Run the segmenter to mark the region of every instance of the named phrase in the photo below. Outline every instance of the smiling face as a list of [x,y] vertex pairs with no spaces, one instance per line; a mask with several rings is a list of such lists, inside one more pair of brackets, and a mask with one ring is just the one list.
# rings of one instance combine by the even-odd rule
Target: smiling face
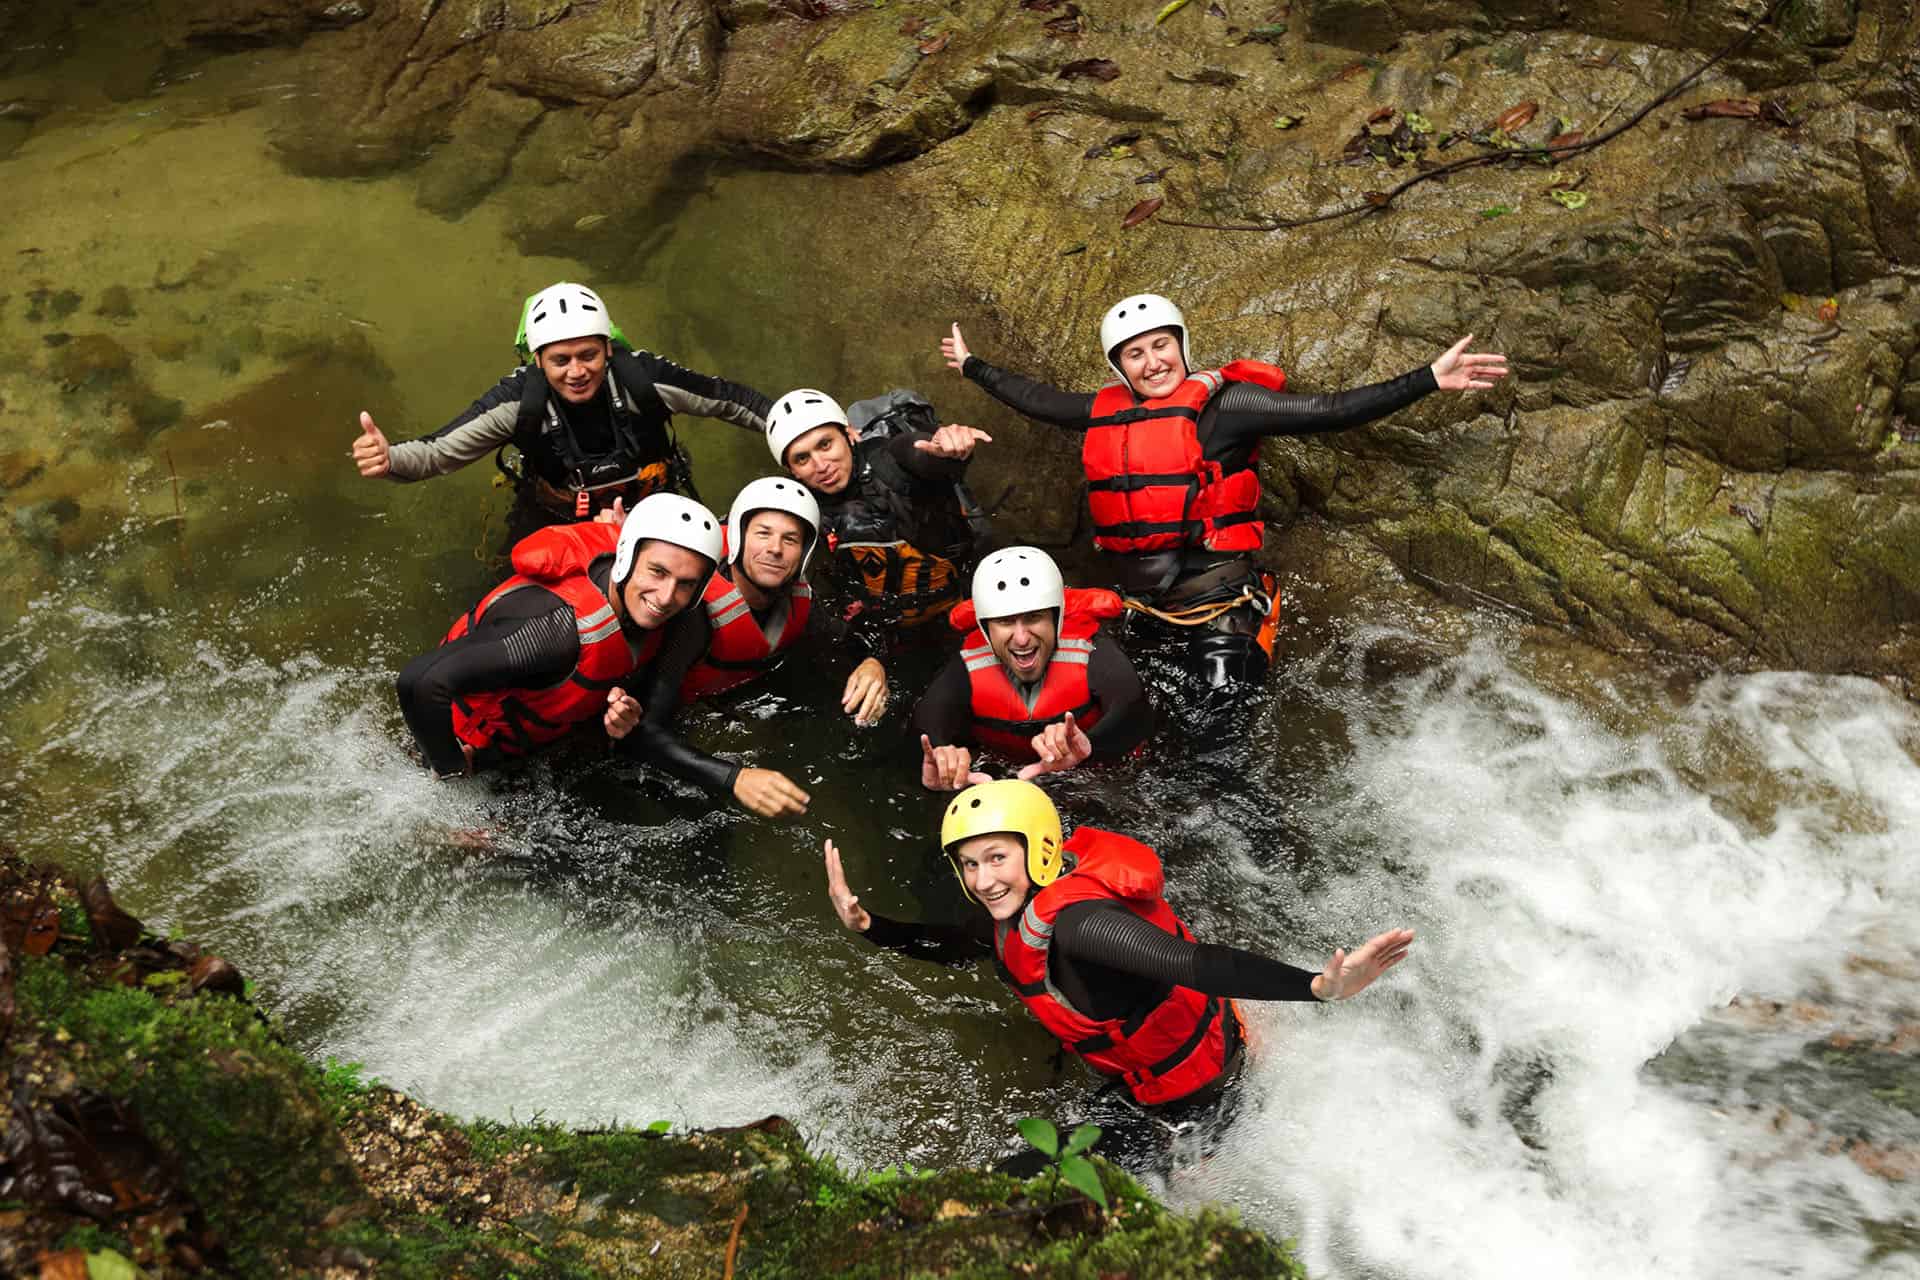
[[852,446],[846,430],[838,425],[828,424],[816,428],[798,437],[787,449],[784,461],[790,473],[810,489],[823,494],[837,494],[847,487],[853,472]]
[[738,561],[739,569],[757,587],[766,592],[776,591],[785,586],[798,572],[805,549],[806,526],[798,517],[782,511],[764,510],[750,514],[742,535],[742,548]]
[[699,595],[713,569],[713,563],[692,550],[659,540],[646,540],[636,549],[634,568],[617,594],[623,620],[642,630],[652,630],[661,626],[688,607]]
[[1121,344],[1115,360],[1134,392],[1143,398],[1150,399],[1169,395],[1186,377],[1188,372],[1179,335],[1173,328],[1166,327],[1148,331]]
[[995,656],[1018,681],[1031,684],[1040,680],[1057,646],[1057,612],[1052,609],[1042,609],[985,621],[984,631]]
[[1009,921],[1020,913],[1033,887],[1026,870],[1026,851],[1022,838],[1012,833],[1000,832],[973,837],[958,843],[951,852],[965,886],[997,922]]
[[569,403],[583,404],[593,399],[606,377],[609,348],[607,340],[597,336],[552,342],[542,347],[537,354],[538,363],[553,390]]

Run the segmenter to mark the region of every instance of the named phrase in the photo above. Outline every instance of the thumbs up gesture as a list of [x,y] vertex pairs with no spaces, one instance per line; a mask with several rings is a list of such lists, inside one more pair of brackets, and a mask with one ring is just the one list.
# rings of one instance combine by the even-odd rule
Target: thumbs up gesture
[[368,412],[363,411],[358,417],[362,433],[354,442],[351,455],[361,475],[367,478],[385,477],[390,471],[390,447],[389,442]]

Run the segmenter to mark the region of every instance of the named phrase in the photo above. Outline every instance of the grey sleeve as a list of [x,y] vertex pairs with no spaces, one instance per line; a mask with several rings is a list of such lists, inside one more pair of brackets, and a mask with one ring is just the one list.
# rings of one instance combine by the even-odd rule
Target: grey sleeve
[[427,437],[393,444],[389,453],[390,478],[399,482],[410,482],[448,474],[481,458],[512,441],[520,407],[516,401],[499,403]]
[[654,389],[670,412],[718,419],[763,434],[773,401],[745,384],[692,371],[661,357],[652,356],[657,363]]

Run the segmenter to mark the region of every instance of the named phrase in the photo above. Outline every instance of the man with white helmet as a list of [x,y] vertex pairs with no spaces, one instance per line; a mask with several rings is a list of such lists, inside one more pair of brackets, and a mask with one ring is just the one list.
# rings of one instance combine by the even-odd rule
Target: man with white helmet
[[1052,558],[1034,547],[1012,547],[988,555],[973,573],[972,598],[953,609],[949,623],[969,636],[916,706],[913,724],[922,746],[922,783],[931,790],[955,790],[986,777],[974,771],[974,753],[983,748],[1021,765],[1020,779],[1071,769],[1089,759],[1113,759],[1132,751],[1151,729],[1152,712],[1139,676],[1118,643],[1100,625],[1122,614],[1120,598],[1110,590],[1068,590]]
[[974,533],[955,493],[975,446],[992,439],[985,431],[952,423],[930,432],[912,430],[855,439],[846,411],[825,392],[802,388],[780,397],[766,417],[768,447],[776,461],[811,490],[821,506],[823,530],[837,581],[849,599],[845,612],[876,651],[887,643],[884,631],[918,628],[940,619],[960,596],[964,566],[973,556]]
[[396,681],[401,710],[429,764],[442,776],[485,768],[531,753],[583,724],[608,720],[609,693],[651,660],[660,646],[664,626],[696,600],[722,554],[721,523],[703,505],[678,495],[654,494],[641,501],[622,526],[596,522],[542,529],[516,544],[511,555],[515,572],[454,622],[438,648],[409,662]]
[[[805,486],[788,477],[767,477],[750,482],[734,499],[727,522],[727,551],[703,594],[702,607],[687,609],[668,629],[639,698],[618,687],[610,695],[607,728],[612,737],[624,739],[650,763],[719,795],[729,795],[750,811],[770,817],[804,813],[810,797],[780,771],[744,767],[693,749],[673,729],[676,711],[697,699],[715,696],[763,675],[806,638],[833,634],[832,623],[812,607],[814,595],[805,574],[819,539],[819,506]],[[887,675],[878,660],[868,657],[848,676],[842,707],[861,724],[878,721],[887,699]]]
[[1101,324],[1101,351],[1119,380],[1092,394],[1070,393],[992,366],[970,352],[956,323],[940,347],[949,365],[1031,419],[1081,432],[1095,545],[1109,556],[1120,587],[1150,641],[1207,691],[1216,711],[1229,709],[1265,676],[1278,620],[1271,577],[1258,570],[1252,558],[1262,545],[1258,451],[1263,438],[1343,430],[1383,418],[1437,390],[1464,391],[1489,388],[1507,372],[1504,355],[1469,353],[1470,334],[1428,365],[1386,382],[1331,395],[1288,395],[1283,371],[1258,361],[1237,360],[1215,371],[1195,368],[1185,316],[1169,299],[1147,293],[1124,298],[1107,312]]
[[622,499],[629,507],[647,494],[668,489],[691,493],[690,468],[672,433],[671,414],[684,413],[723,419],[745,429],[763,431],[769,400],[748,386],[685,369],[660,356],[631,348],[597,293],[578,283],[559,282],[527,298],[516,343],[525,362],[446,426],[418,439],[391,444],[369,413],[363,412],[352,454],[361,476],[409,482],[447,474],[511,444],[520,452],[515,507],[509,526],[515,537],[542,526],[587,518]]

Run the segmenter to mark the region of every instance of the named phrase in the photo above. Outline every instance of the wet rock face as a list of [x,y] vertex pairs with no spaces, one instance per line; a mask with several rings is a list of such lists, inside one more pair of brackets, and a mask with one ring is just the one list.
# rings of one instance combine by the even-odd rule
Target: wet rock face
[[[924,298],[954,299],[982,357],[1080,389],[1108,378],[1092,338],[1107,303],[1143,288],[1173,294],[1188,311],[1199,362],[1254,356],[1282,364],[1299,390],[1332,390],[1417,368],[1466,331],[1511,356],[1517,377],[1490,394],[1435,397],[1361,432],[1269,443],[1264,456],[1273,557],[1310,554],[1300,522],[1334,528],[1433,588],[1468,599],[1491,597],[1620,648],[1684,648],[1719,658],[1920,677],[1920,557],[1909,556],[1909,497],[1920,472],[1920,109],[1920,13],[1899,0],[1719,0],[1698,4],[1323,0],[1216,11],[1197,1],[1158,25],[1152,0],[1100,12],[1006,0],[957,10],[803,0],[621,0],[590,6],[518,0],[484,5],[382,5],[302,46],[332,108],[286,124],[276,145],[297,172],[346,174],[417,165],[426,206],[455,217],[514,173],[514,215],[529,253],[586,225],[633,239],[703,157],[857,173],[867,218],[819,227],[815,257],[848,264],[834,312],[848,325],[905,279]],[[1023,482],[1011,522],[1037,536],[1065,534],[1074,450],[1046,428],[1012,426],[994,404],[955,381],[942,407],[1001,427],[981,470]],[[1556,167],[1520,160],[1417,185],[1374,214],[1261,233],[1180,228],[1172,220],[1251,226],[1358,206],[1436,163],[1575,131],[1591,138],[1638,119],[1628,132]],[[324,26],[325,4],[235,5],[189,4],[197,37]],[[1640,107],[1737,41],[1770,8],[1777,15],[1672,102],[1639,119]],[[1151,196],[1165,200],[1154,217],[1124,229],[1127,213]],[[1532,118],[1492,138],[1495,123],[1526,102]],[[1719,100],[1734,105],[1693,119],[1681,109]]]

